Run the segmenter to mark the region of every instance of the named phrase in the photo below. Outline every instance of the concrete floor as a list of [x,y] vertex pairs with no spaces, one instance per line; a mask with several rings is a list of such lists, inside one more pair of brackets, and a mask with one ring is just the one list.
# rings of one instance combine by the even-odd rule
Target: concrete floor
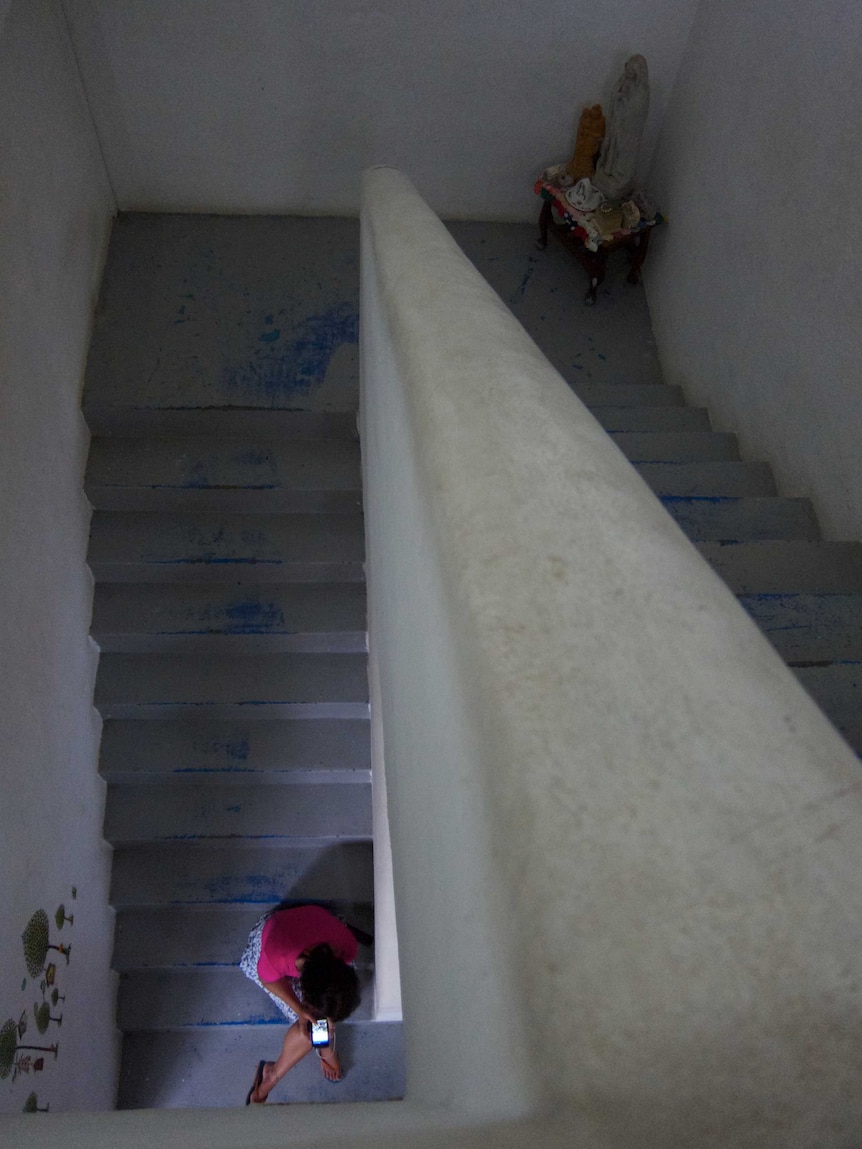
[[[583,302],[588,284],[587,272],[552,239],[544,252],[535,249],[538,225],[450,222],[447,226],[457,242],[564,378],[575,386],[588,380],[594,383],[662,383],[662,379],[643,287],[625,284],[627,265],[624,253],[612,255],[595,307],[586,307]],[[643,275],[650,274],[648,261]]]
[[[346,219],[148,215],[132,214],[117,220],[88,368],[87,405],[186,408],[202,407],[289,408],[326,412],[356,410],[358,392],[359,222]],[[449,222],[453,237],[569,383],[656,383],[662,381],[643,288],[625,284],[625,256],[613,257],[595,307],[584,307],[587,274],[553,241],[545,252],[536,250],[537,225]],[[135,339],[128,339],[133,315]]]

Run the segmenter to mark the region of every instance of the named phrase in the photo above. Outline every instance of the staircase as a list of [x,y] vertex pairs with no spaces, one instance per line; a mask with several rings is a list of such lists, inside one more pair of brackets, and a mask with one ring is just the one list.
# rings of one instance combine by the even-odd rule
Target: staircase
[[659,384],[576,384],[575,390],[683,530],[730,588],[801,682],[857,753],[862,753],[862,543],[823,541],[809,500],[777,496],[770,467],[763,462],[741,462],[735,435],[711,430],[707,410],[685,406],[680,388]]
[[[108,784],[104,834],[114,849],[111,895],[117,918],[113,964],[119,975],[117,1018],[123,1037],[119,1108],[241,1105],[259,1059],[276,1057],[284,1031],[284,1017],[236,967],[250,929],[263,912],[281,903],[321,902],[369,934],[374,932],[363,528],[355,373],[349,370],[349,314],[356,311],[356,224],[326,220],[337,244],[295,221],[130,216],[115,226],[88,368],[83,410],[93,436],[84,486],[93,507],[89,561],[96,583],[91,633],[101,649],[94,701],[104,721],[99,769]],[[272,1101],[380,1100],[404,1094],[401,1026],[373,1022],[373,948],[363,946],[358,958],[363,1004],[338,1033],[345,1077],[336,1087],[324,1080],[314,1058],[307,1059],[274,1090]],[[328,312],[315,296],[329,295]]]
[[538,230],[530,225],[482,224],[460,221],[448,225],[455,239],[499,294],[714,569],[721,576],[800,681],[852,747],[862,755],[862,543],[824,541],[809,500],[779,497],[768,463],[741,461],[735,434],[712,431],[707,410],[686,407],[681,388],[663,384],[643,289],[624,284],[626,265],[612,254],[596,308],[583,308],[584,272],[558,244],[536,255],[533,247]]

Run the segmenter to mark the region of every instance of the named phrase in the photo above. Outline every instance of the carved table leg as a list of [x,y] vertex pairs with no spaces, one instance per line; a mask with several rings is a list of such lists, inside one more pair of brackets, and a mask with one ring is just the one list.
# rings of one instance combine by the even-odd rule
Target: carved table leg
[[540,250],[546,250],[548,239],[548,231],[552,216],[552,206],[550,200],[544,200],[541,211],[539,223],[540,231],[540,238],[536,240],[536,247]]
[[645,228],[639,232],[634,244],[630,249],[633,253],[629,273],[626,281],[631,284],[638,284],[641,279],[641,269],[647,255],[652,228]]

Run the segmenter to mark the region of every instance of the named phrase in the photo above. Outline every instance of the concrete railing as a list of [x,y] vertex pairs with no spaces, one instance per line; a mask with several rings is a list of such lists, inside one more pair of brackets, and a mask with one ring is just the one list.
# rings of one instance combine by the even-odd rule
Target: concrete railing
[[365,177],[363,225],[362,410],[372,655],[383,738],[408,1059],[408,1093],[404,1103],[191,1113],[139,1113],[16,1124],[17,1145],[234,1146],[413,1146],[756,1147],[854,1144],[860,1117],[860,876],[862,872],[862,774],[859,763],[613,444],[458,249],[406,179],[393,169],[372,169]]

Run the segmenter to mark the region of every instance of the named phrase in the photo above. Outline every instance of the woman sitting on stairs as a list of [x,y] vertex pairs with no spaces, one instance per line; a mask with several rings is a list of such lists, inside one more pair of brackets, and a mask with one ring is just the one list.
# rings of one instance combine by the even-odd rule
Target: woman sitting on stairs
[[341,1079],[341,1066],[336,1049],[334,1024],[347,1018],[358,1006],[360,997],[358,978],[352,966],[358,951],[357,938],[353,930],[322,906],[305,905],[276,910],[263,916],[253,929],[240,962],[242,971],[266,992],[291,1023],[277,1061],[260,1061],[245,1104],[263,1103],[276,1083],[312,1049],[309,1027],[312,1021],[326,1019],[330,1022],[331,1041],[328,1046],[318,1048],[323,1076],[334,1083]]

